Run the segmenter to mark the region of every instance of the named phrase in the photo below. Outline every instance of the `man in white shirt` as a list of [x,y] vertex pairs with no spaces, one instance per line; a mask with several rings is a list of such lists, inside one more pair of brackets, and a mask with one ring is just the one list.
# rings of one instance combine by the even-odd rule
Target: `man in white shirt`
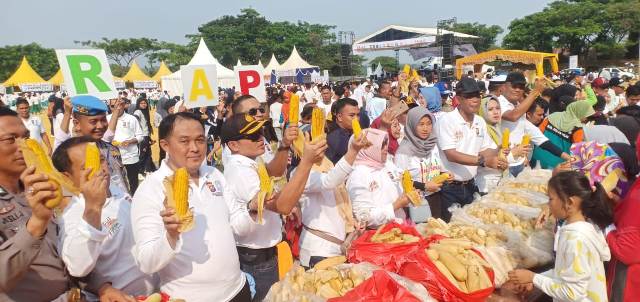
[[[123,111],[118,111],[119,115],[116,115],[117,123],[114,133],[113,141],[120,151],[123,163],[127,171],[128,180],[131,192],[134,194],[138,186],[139,162],[139,150],[138,145],[144,138],[144,133],[138,120],[136,117]],[[113,118],[113,114],[107,115],[107,120],[109,121]]]
[[40,144],[44,143],[44,145],[47,149],[48,154],[51,154],[52,150],[52,147],[48,136],[40,118],[37,116],[30,116],[30,106],[27,100],[22,98],[18,98],[16,102],[16,110],[18,114],[25,126],[29,131],[30,138],[37,140]]
[[315,92],[312,88],[312,87],[311,83],[306,83],[304,87],[305,87],[303,95],[305,104],[312,103],[316,103],[317,101],[317,97]]
[[101,158],[101,168],[96,171],[85,170],[85,152],[88,143],[96,143],[91,137],[83,136],[68,139],[58,147],[52,157],[54,167],[71,179],[75,186],[81,189],[82,195],[72,197],[59,219],[59,252],[68,272],[75,277],[84,279],[88,284],[88,300],[97,300],[99,295],[102,301],[135,301],[131,296],[148,295],[156,291],[156,283],[152,275],[141,272],[136,263],[133,252],[134,242],[131,220],[131,197],[118,189],[114,195],[109,194],[109,170],[105,158]]
[[[260,121],[247,114],[239,114],[227,119],[223,126],[221,134],[222,143],[228,147],[232,154],[225,165],[224,174],[226,180],[225,195],[226,203],[230,213],[230,223],[234,233],[242,270],[252,275],[256,282],[256,295],[253,301],[262,301],[272,285],[278,281],[277,251],[276,246],[282,239],[282,223],[280,215],[288,215],[297,204],[303,190],[313,164],[323,158],[327,145],[324,139],[305,143],[303,154],[296,173],[282,189],[278,194],[265,197],[262,223],[257,216],[258,198],[260,187],[260,180],[257,170],[258,164],[256,160],[264,153],[262,125],[265,121]],[[296,129],[298,126],[289,126]]]
[[[471,203],[477,190],[474,180],[478,167],[486,167],[503,170],[509,167],[506,159],[498,157],[497,147],[488,134],[485,120],[477,115],[480,104],[480,90],[475,80],[468,78],[462,78],[456,87],[456,93],[459,97],[461,103],[456,109],[441,116],[437,123],[436,131],[439,147],[442,155],[442,163],[445,170],[453,174],[453,181],[446,182],[441,189],[443,209],[447,209],[454,203],[465,205]],[[448,222],[451,216],[450,211],[443,211],[442,218]]]
[[377,94],[367,102],[366,107],[367,112],[370,122],[373,123],[382,113],[387,107],[387,104],[392,92],[391,89],[391,85],[388,81],[384,81],[380,83],[380,86]]
[[[131,213],[134,237],[136,244],[134,250],[136,260],[141,270],[147,274],[158,273],[160,280],[160,289],[173,297],[192,302],[225,301],[250,301],[251,297],[248,284],[240,268],[228,210],[224,200],[225,194],[225,180],[222,174],[213,167],[202,165],[206,154],[206,139],[203,127],[198,118],[190,113],[183,112],[167,116],[162,122],[158,130],[160,146],[169,154],[162,162],[159,169],[145,178],[133,198]],[[180,222],[174,209],[165,205],[165,195],[163,183],[166,177],[172,176],[177,168],[186,168],[190,175],[188,204],[193,213],[194,228],[184,233],[179,232]]]
[[272,125],[277,135],[278,135],[278,139],[281,140],[282,138],[282,125],[281,121],[282,107],[282,97],[276,97],[274,101],[269,107],[269,116],[272,122]]
[[326,117],[330,114],[331,110],[331,107],[334,102],[333,98],[332,97],[332,91],[330,87],[328,86],[323,86],[321,89],[321,100],[317,102],[316,106],[324,111]]
[[614,116],[616,111],[622,107],[626,106],[626,101],[624,96],[625,92],[624,81],[617,77],[613,77],[609,82],[609,87],[608,94],[609,96],[608,101],[605,106],[604,114],[608,114]]

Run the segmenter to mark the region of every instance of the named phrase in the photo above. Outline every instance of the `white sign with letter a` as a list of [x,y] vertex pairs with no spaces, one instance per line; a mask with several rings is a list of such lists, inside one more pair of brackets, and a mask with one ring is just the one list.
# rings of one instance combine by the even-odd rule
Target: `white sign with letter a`
[[258,101],[262,103],[266,102],[266,91],[264,79],[263,75],[264,73],[264,68],[258,65],[249,65],[247,66],[235,66],[234,69],[236,77],[236,82],[242,95],[251,95],[255,97]]
[[117,98],[118,94],[106,55],[104,50],[100,49],[64,49],[55,51],[61,68],[65,86],[70,96],[83,95],[91,95],[101,99],[106,99]]
[[212,106],[216,106],[218,103],[217,71],[215,65],[186,65],[181,67],[180,71],[184,94],[184,104],[186,108],[191,108]]

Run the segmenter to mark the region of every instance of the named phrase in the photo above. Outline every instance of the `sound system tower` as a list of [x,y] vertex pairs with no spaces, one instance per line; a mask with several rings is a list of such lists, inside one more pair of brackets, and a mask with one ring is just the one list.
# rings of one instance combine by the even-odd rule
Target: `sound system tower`
[[[454,34],[448,33],[442,35],[441,41],[442,49],[442,67],[445,67],[447,65],[454,65],[453,49],[455,42]],[[441,78],[445,79],[449,81],[453,79],[453,69],[443,69],[443,71],[441,74]]]

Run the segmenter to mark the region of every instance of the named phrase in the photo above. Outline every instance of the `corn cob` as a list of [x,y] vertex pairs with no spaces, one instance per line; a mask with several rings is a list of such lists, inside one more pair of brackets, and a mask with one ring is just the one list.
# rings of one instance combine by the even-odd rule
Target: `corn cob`
[[298,158],[302,158],[301,157],[303,153],[305,141],[304,134],[301,129],[298,128],[298,134],[296,138],[292,143],[292,145],[293,155]]
[[300,111],[299,110],[300,97],[296,94],[293,94],[290,99],[289,108],[289,121],[290,125],[297,125],[299,120]]
[[402,175],[402,179],[401,180],[404,193],[407,195],[412,203],[417,206],[421,204],[420,196],[413,186],[413,181],[410,174],[408,170],[405,170]]
[[172,184],[173,188],[173,196],[175,204],[175,211],[179,218],[182,218],[186,216],[189,208],[188,200],[189,182],[189,176],[186,168],[180,168],[175,171]]
[[85,156],[85,169],[91,168],[91,171],[88,177],[90,180],[100,168],[100,151],[95,143],[91,142],[86,145]]
[[503,129],[502,140],[502,146],[501,144],[502,149],[506,149],[509,148],[510,134],[510,132],[508,128],[504,128],[506,129]]
[[314,108],[312,112],[311,127],[311,136],[312,140],[316,140],[317,139],[325,134],[325,116],[323,110],[319,108]]
[[411,69],[410,65],[406,64],[405,64],[403,68],[403,73],[404,73],[408,75],[410,75]]
[[530,144],[530,142],[531,136],[529,134],[525,134],[522,139],[521,144],[521,145],[525,146]]
[[263,220],[264,204],[265,199],[272,194],[274,185],[272,180],[268,173],[264,162],[258,161],[257,171],[260,183],[260,190],[258,194],[258,198],[257,203],[258,203],[257,208],[258,223],[262,223]]
[[435,183],[440,184],[447,180],[451,176],[447,173],[442,173],[437,176],[434,177],[431,181]]
[[79,189],[65,176],[55,169],[51,160],[42,147],[36,140],[30,139],[21,139],[18,143],[27,166],[36,166],[36,173],[41,173],[47,175],[49,179],[49,181],[55,184],[57,188],[55,198],[47,201],[45,204],[48,208],[54,208],[58,206],[62,200],[62,188],[63,188],[76,195],[80,193]]
[[355,139],[359,139],[359,137],[362,131],[359,121],[357,118],[353,118],[352,121],[352,128],[354,136]]

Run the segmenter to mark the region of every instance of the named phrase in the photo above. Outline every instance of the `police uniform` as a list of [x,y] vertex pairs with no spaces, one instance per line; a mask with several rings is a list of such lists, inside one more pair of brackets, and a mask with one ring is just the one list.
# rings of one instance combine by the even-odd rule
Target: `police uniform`
[[[119,149],[104,139],[110,134],[111,138],[114,134],[107,130],[104,138],[96,143],[102,155],[107,161],[110,171],[110,186],[115,186],[124,192],[130,193],[126,169],[123,163]],[[93,116],[107,113],[107,107],[103,101],[93,96],[77,96],[71,98],[73,105],[73,112],[80,115]],[[67,139],[71,137],[70,134]]]
[[13,195],[0,186],[0,302],[17,301],[52,301],[64,294],[69,287],[69,280],[63,263],[58,254],[56,246],[58,226],[52,217],[47,230],[43,237],[35,238],[27,231],[26,225],[31,215],[31,209],[26,200],[24,194]]

